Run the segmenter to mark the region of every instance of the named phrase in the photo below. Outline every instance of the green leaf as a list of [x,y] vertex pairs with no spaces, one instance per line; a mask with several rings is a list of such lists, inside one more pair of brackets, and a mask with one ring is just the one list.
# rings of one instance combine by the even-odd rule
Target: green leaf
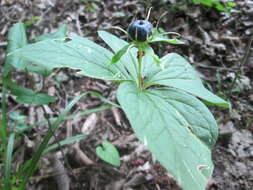
[[191,0],[195,3],[200,3],[206,6],[211,7],[212,6],[214,1],[212,0]]
[[[17,23],[10,28],[8,35],[8,39],[7,54],[14,51],[15,50],[24,47],[26,44],[27,46],[27,41],[25,25],[22,23]],[[21,70],[25,68],[28,63],[28,62],[19,57],[13,55],[9,55],[11,56],[7,56],[5,63],[7,65],[11,65],[19,70]]]
[[22,115],[18,112],[16,111],[14,111],[9,114],[10,119],[11,119],[20,123],[24,123],[27,118],[27,116],[23,115]]
[[165,42],[176,45],[180,44],[184,44],[185,43],[177,39],[171,39],[166,36],[167,33],[166,32],[162,32],[162,34],[158,29],[154,29],[156,30],[153,30],[152,35],[150,40],[149,38],[149,42],[151,43],[158,42]]
[[149,56],[153,59],[154,63],[156,63],[157,66],[160,66],[161,61],[160,61],[159,57],[155,54],[151,46],[148,45],[144,46],[144,48],[145,56]]
[[218,2],[214,2],[213,4],[216,9],[220,11],[227,11],[228,9],[222,5],[222,4]]
[[228,3],[227,1],[227,6],[228,8],[232,8],[236,7],[236,3],[233,1],[229,1]]
[[170,53],[160,59],[162,64],[160,64],[162,68],[157,67],[153,67],[147,72],[146,77],[145,85],[146,87],[154,85],[162,85],[176,88],[185,91],[205,100],[211,105],[216,105],[225,107],[229,107],[229,103],[207,90],[203,85],[201,80],[196,72],[188,62],[184,58],[179,55],[175,53]]
[[153,38],[150,42],[152,43],[157,42],[165,42],[176,45],[183,44],[184,44],[184,42],[180,40],[176,39],[170,39],[164,36],[159,36],[161,37],[157,37]]
[[37,21],[41,19],[41,17],[39,16],[35,16],[30,20],[29,20],[24,23],[26,27],[28,27],[32,25]]
[[32,44],[26,46],[11,53],[10,55],[15,55],[22,58],[27,61],[31,62],[36,65],[46,68],[50,70],[54,68],[69,68],[76,69],[80,70],[80,74],[90,77],[102,79],[107,80],[114,80],[119,81],[130,80],[129,76],[125,73],[121,72],[116,65],[111,65],[112,53],[100,46],[85,38],[79,37],[70,37],[66,38],[60,39],[45,40]]
[[127,51],[134,45],[132,44],[128,44],[126,45],[116,53],[113,57],[111,61],[111,64],[116,64],[121,58],[126,52],[127,54]]
[[12,94],[16,96],[16,101],[21,102],[19,103],[34,104],[41,105],[50,103],[55,101],[55,97],[42,93],[38,93],[33,91],[29,89],[27,89],[17,85],[16,83],[11,82],[7,84],[11,89]]
[[74,142],[78,142],[87,138],[89,136],[85,135],[75,135],[77,136],[70,137],[61,141],[57,143],[55,143],[49,146],[44,150],[43,154],[44,154],[53,150],[60,147],[59,146],[59,145],[62,146],[74,143]]
[[206,6],[211,7],[213,7],[220,11],[228,11],[236,5],[234,2],[235,1],[230,1],[223,3],[227,6],[224,6],[220,1],[220,0],[191,0],[195,3],[199,3]]
[[[138,84],[137,71],[137,48],[130,48],[128,52],[121,57],[120,62],[119,64],[116,64],[117,68],[125,75],[131,80],[135,80]],[[99,37],[103,39],[108,46],[116,53],[122,49],[123,47],[128,45],[129,43],[105,31],[98,31]]]
[[63,38],[67,36],[67,29],[68,25],[66,24],[62,24],[56,32],[44,34],[35,38],[34,40],[38,42],[39,41],[41,41],[51,39]]
[[172,88],[165,88],[151,89],[140,91],[135,84],[128,82],[124,82],[120,86],[117,92],[117,98],[130,122],[133,129],[137,136],[148,148],[159,161],[175,178],[184,190],[204,190],[205,187],[212,174],[213,166],[211,159],[211,152],[208,147],[213,146],[217,138],[217,126],[215,121],[208,109],[196,98],[188,94]]
[[121,107],[117,104],[111,101],[105,97],[101,94],[95,91],[88,91],[88,93],[99,98],[100,100],[110,105],[120,108]]
[[120,166],[120,157],[118,152],[115,146],[111,143],[107,141],[104,141],[102,144],[102,146],[98,146],[96,149],[96,153],[100,158],[106,162],[111,164],[115,166]]
[[[30,72],[38,73],[40,74],[47,75],[52,72],[43,67],[40,67],[32,65],[26,60],[25,60],[21,57],[19,57],[14,55],[10,55],[8,56],[7,56],[4,67],[4,76],[6,77],[9,72],[11,69],[11,65],[17,69],[20,70],[26,70]],[[27,45],[26,29],[25,24],[21,23],[17,23],[19,24],[16,24],[12,27],[11,28],[8,34],[8,38],[7,55],[14,51]]]
[[16,133],[12,133],[12,135],[11,133],[8,140],[8,144],[6,148],[4,159],[4,190],[9,190],[11,186],[10,181],[11,183],[11,178],[12,168],[11,170],[12,162],[12,154],[14,146],[15,134]]
[[[108,109],[111,108],[111,105],[102,105],[96,108],[86,110],[88,109],[84,110],[86,111],[81,111],[77,114],[70,115],[65,117],[64,120],[73,119],[78,118],[84,115],[88,115],[94,113],[100,112]],[[33,128],[33,127],[47,123],[47,120],[41,120],[37,122],[36,122],[29,126],[25,126],[21,129],[18,131],[17,132],[18,134],[22,134],[28,130]],[[58,118],[50,118],[50,121],[53,122]]]
[[35,65],[30,64],[24,69],[28,72],[30,72],[39,74],[47,76],[51,74],[52,74],[53,71],[44,67],[37,66]]
[[16,100],[21,103],[31,104],[35,104],[39,105],[48,104],[55,101],[55,97],[53,97],[43,93],[36,93],[30,90],[28,90],[32,93],[31,94],[27,96],[28,95],[22,96],[23,95],[19,96],[18,96]]
[[6,133],[6,127],[4,122],[2,118],[0,118],[0,134],[1,142],[0,149],[1,147],[1,146],[5,146],[7,143],[7,133],[6,135],[7,131]]

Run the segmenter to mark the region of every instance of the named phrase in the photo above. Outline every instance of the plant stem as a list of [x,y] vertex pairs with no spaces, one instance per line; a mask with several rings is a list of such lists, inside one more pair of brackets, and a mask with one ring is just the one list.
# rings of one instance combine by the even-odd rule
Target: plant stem
[[249,42],[247,46],[245,54],[241,62],[240,63],[238,68],[235,74],[235,78],[233,79],[232,84],[230,87],[229,95],[230,94],[231,96],[234,87],[238,78],[241,72],[242,74],[242,71],[243,73],[242,68],[245,64],[248,58],[248,56],[250,52],[253,40],[253,33],[250,38]]
[[142,89],[142,84],[143,86],[142,81],[142,64],[143,50],[140,48],[139,47],[138,54],[138,71],[137,76],[138,74],[138,85],[139,89],[143,90]]
[[6,95],[7,91],[6,80],[8,80],[4,77],[1,79],[3,79],[2,94],[2,102],[1,100],[2,108],[1,106],[2,112],[2,117],[0,123],[1,121],[0,126],[0,136],[2,140],[2,142],[4,146],[4,148],[7,144],[7,99]]

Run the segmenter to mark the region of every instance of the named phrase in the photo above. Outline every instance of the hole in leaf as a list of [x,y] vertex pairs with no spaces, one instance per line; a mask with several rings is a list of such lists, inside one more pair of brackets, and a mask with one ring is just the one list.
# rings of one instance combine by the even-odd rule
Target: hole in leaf
[[65,43],[71,41],[71,39],[69,38],[65,38],[64,41]]
[[73,39],[66,37],[68,38],[60,39],[54,39],[55,42],[62,43],[66,43],[72,40]]
[[212,172],[210,167],[207,165],[198,165],[197,168],[200,172],[201,174],[207,178],[209,178]]
[[196,168],[198,168],[198,170],[208,169],[210,167],[206,165],[200,165]]

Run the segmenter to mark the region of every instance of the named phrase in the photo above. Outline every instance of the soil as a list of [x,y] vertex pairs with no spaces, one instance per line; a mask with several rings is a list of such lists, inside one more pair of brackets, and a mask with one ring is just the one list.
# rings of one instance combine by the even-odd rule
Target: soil
[[[69,35],[77,35],[86,37],[104,46],[103,42],[97,37],[97,31],[112,26],[118,26],[126,29],[129,23],[136,18],[145,18],[148,8],[152,6],[150,21],[155,25],[158,21],[160,16],[166,13],[159,21],[159,26],[166,31],[180,32],[185,45],[176,46],[165,44],[153,47],[160,56],[164,55],[169,52],[176,52],[185,56],[197,70],[208,88],[231,103],[231,110],[217,107],[209,107],[216,117],[220,130],[220,135],[217,143],[213,151],[213,158],[215,167],[213,177],[209,182],[207,190],[253,190],[253,48],[248,44],[253,35],[253,0],[236,0],[236,9],[230,12],[221,12],[211,8],[175,0],[144,1],[140,0],[52,0],[0,0],[0,52],[1,74],[5,55],[8,30],[14,23],[30,21],[40,15],[39,19],[26,28],[30,42],[36,36],[44,33],[56,31],[61,24],[68,24]],[[85,132],[90,134],[89,138],[73,145],[63,147],[64,156],[58,151],[46,154],[41,160],[38,170],[33,176],[27,189],[31,190],[72,189],[108,190],[133,189],[144,190],[153,189],[176,190],[180,189],[173,179],[152,156],[134,135],[132,130],[124,114],[117,108],[112,108],[100,112],[66,121],[55,134],[57,141]],[[57,97],[59,99],[45,108],[51,116],[57,116],[71,99],[82,92],[89,90],[95,90],[116,103],[115,92],[117,85],[107,81],[91,79],[77,75],[73,70],[65,69],[58,69],[55,75],[45,78],[27,73],[14,72],[13,79],[21,85],[35,90],[40,88],[42,80],[45,84],[42,90]],[[22,146],[16,146],[20,153],[13,163],[13,168],[16,168],[31,155],[47,130],[47,125],[41,125],[30,130],[20,139]],[[122,162],[119,168],[112,167],[99,159],[95,153],[95,148],[105,139],[112,141],[117,147],[120,153]],[[19,104],[14,97],[10,96],[8,98],[10,112],[16,111],[23,115],[27,116],[26,124],[30,125],[44,118],[41,106]],[[98,107],[104,103],[99,98],[89,95],[78,103],[72,113],[77,114],[81,110]],[[120,31],[109,29],[109,31],[123,38],[127,38]],[[56,175],[60,172],[68,170],[68,175]],[[238,70],[241,71],[238,79],[233,82]]]

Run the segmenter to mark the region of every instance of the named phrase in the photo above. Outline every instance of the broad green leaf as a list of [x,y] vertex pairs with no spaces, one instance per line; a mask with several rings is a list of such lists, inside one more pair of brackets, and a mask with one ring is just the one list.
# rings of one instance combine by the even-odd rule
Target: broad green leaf
[[175,178],[184,190],[204,190],[206,185],[212,174],[213,166],[211,159],[211,152],[207,144],[212,147],[217,137],[217,126],[215,121],[208,109],[196,98],[188,94],[172,88],[165,88],[151,89],[140,91],[135,84],[128,82],[124,82],[120,86],[117,92],[117,98],[130,122],[133,129],[137,136],[148,148],[159,161]]
[[48,69],[44,67],[34,65],[30,64],[24,69],[28,72],[30,72],[39,74],[47,76],[51,74],[53,71]]
[[127,51],[134,45],[132,44],[128,44],[126,45],[116,53],[113,57],[111,61],[111,64],[116,64],[121,58],[126,52],[127,54]]
[[[22,23],[17,23],[10,28],[8,35],[8,39],[7,54],[14,51],[15,50],[24,47],[26,44],[27,46],[27,41],[25,25]],[[7,65],[11,65],[20,70],[24,69],[28,63],[28,62],[19,57],[12,55],[11,56],[7,56],[6,59],[5,64]]]
[[34,40],[38,42],[39,41],[41,41],[51,39],[63,38],[67,36],[67,26],[68,28],[67,24],[62,24],[56,32],[44,34],[35,38]]
[[[14,55],[10,55],[6,57],[6,59],[4,67],[4,76],[6,77],[9,72],[11,69],[11,65],[17,69],[20,70],[25,70],[27,71],[41,74],[46,75],[51,72],[45,68],[32,65],[26,60],[25,60],[21,57],[19,57]],[[21,23],[17,23],[19,24],[15,24],[10,30],[8,36],[8,42],[7,51],[7,55],[14,51],[27,45],[26,29],[25,24]]]
[[[137,48],[133,48],[129,49],[128,53],[124,54],[121,58],[118,64],[116,64],[117,66],[120,70],[122,72],[126,75],[130,75],[129,78],[138,82],[137,75]],[[123,47],[128,45],[129,43],[105,31],[98,31],[99,37],[103,39],[108,46],[116,53],[122,49]]]
[[27,61],[31,62],[36,65],[49,69],[58,68],[69,68],[76,69],[80,70],[80,74],[90,77],[102,79],[107,80],[114,80],[118,81],[127,80],[131,80],[126,72],[122,72],[116,65],[111,65],[112,53],[104,48],[100,46],[85,38],[79,37],[68,37],[70,38],[59,39],[45,40],[32,44],[26,46],[11,53],[10,55],[14,55],[22,58]]
[[160,64],[162,68],[156,67],[157,68],[152,67],[147,73],[145,77],[146,77],[145,86],[162,85],[177,88],[192,94],[207,101],[210,104],[228,107],[229,103],[215,95],[206,89],[203,85],[201,80],[196,72],[188,62],[184,58],[179,55],[175,53],[170,53],[160,59],[162,64]]
[[38,93],[33,91],[29,89],[24,88],[14,83],[9,83],[8,85],[11,89],[12,94],[16,96],[16,101],[21,102],[19,103],[34,104],[41,105],[50,103],[55,101],[55,97],[47,95],[47,94],[42,93]]
[[111,164],[115,166],[120,166],[120,157],[118,152],[115,146],[111,143],[107,141],[104,141],[102,144],[102,146],[98,146],[96,149],[96,153],[100,158],[106,162]]

